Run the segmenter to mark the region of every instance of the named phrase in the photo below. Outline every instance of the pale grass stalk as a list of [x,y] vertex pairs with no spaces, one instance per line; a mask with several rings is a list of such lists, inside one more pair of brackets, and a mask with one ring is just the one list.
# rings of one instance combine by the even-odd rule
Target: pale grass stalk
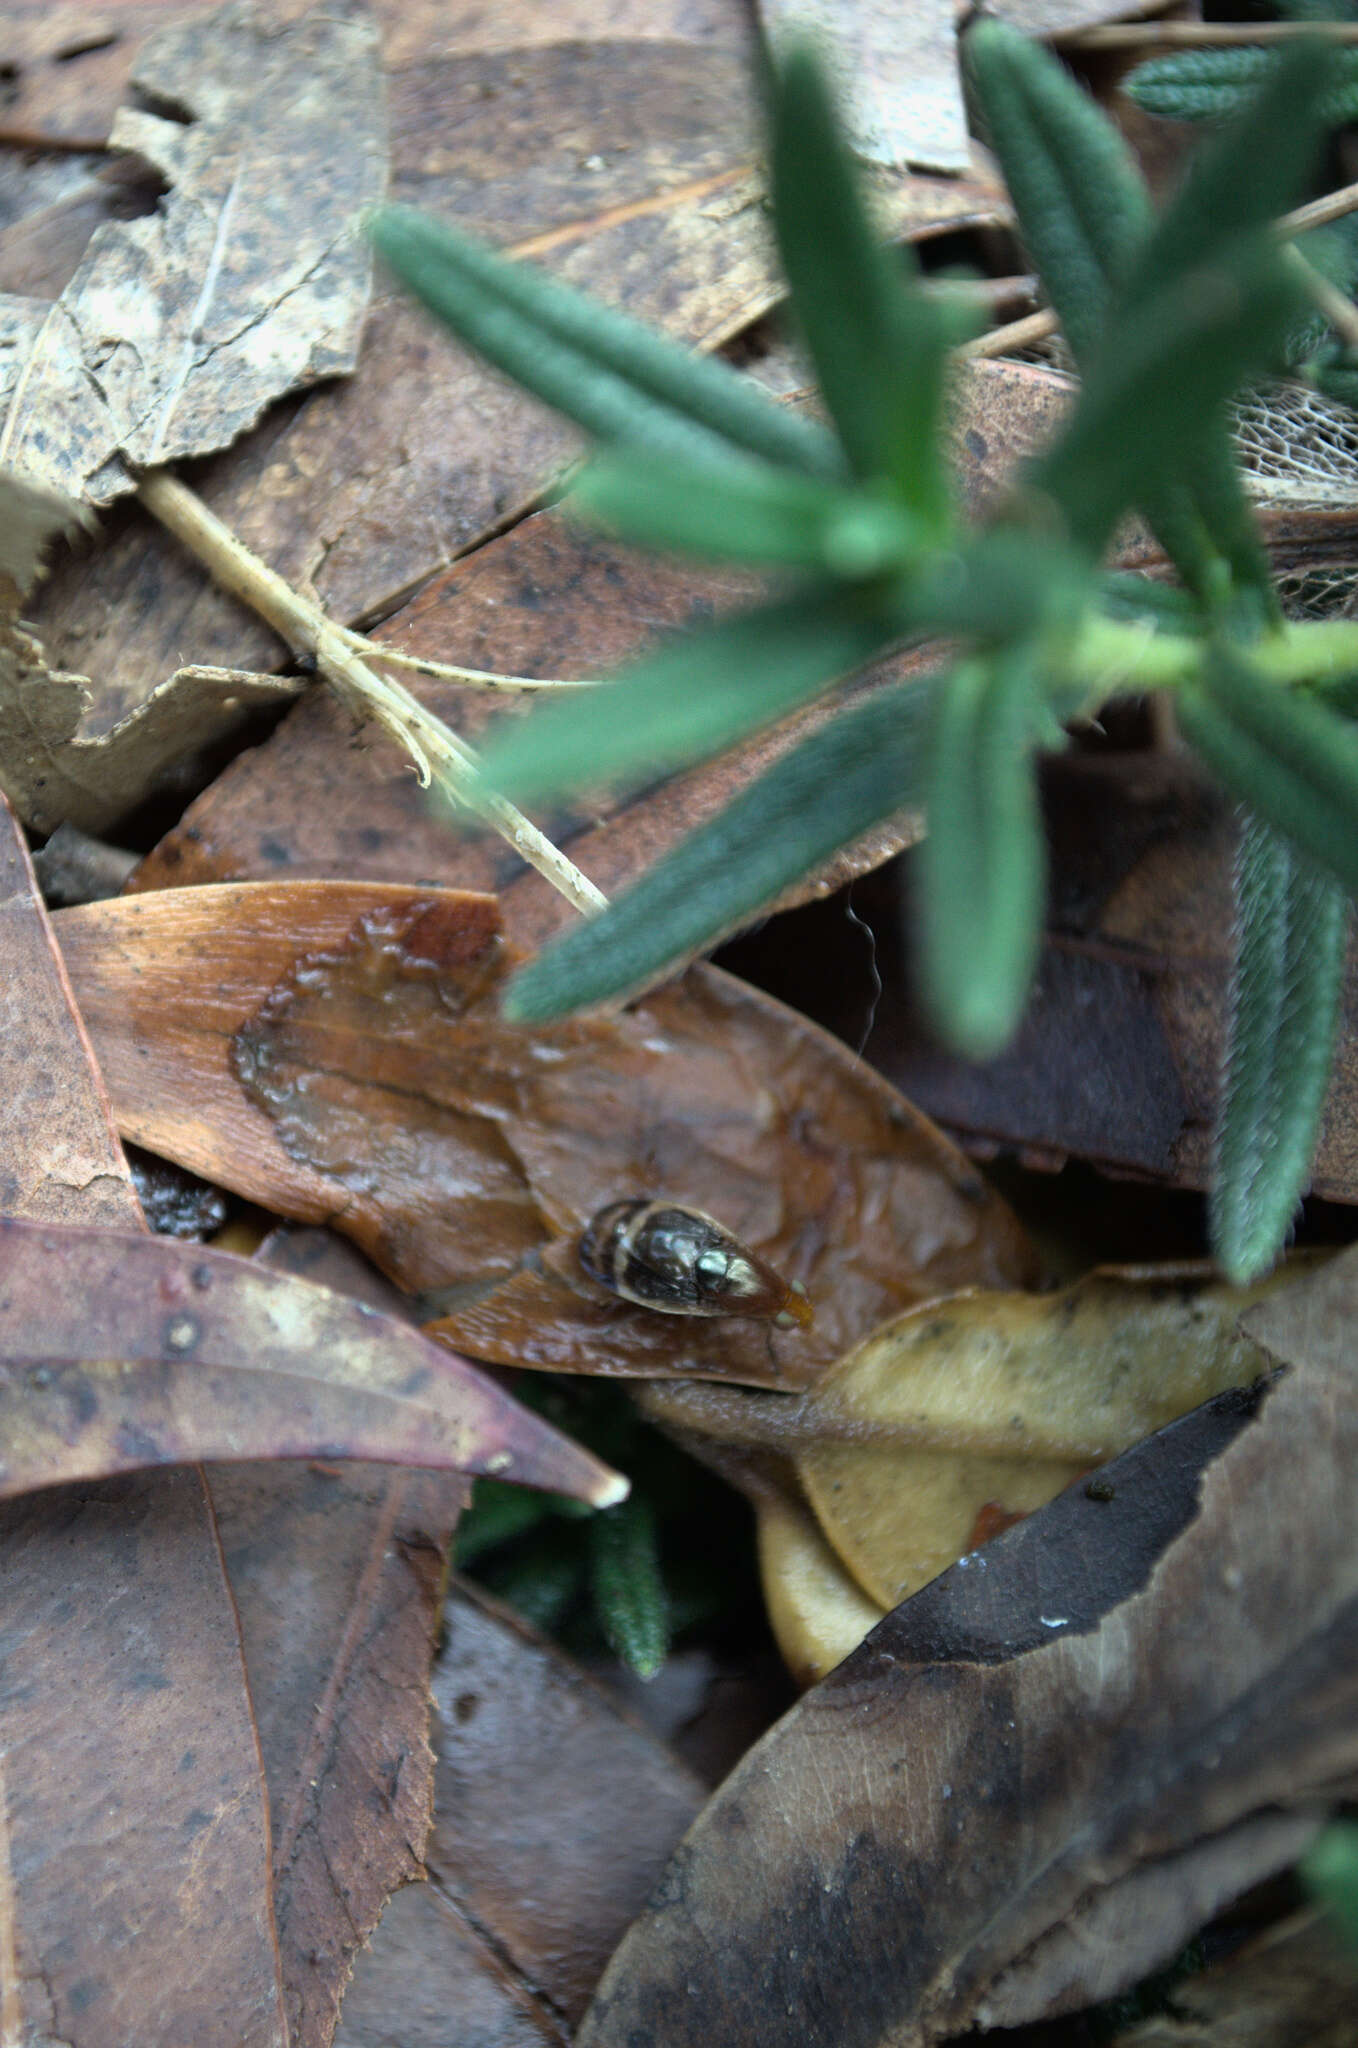
[[481,781],[475,753],[398,682],[375,673],[352,644],[348,630],[331,622],[319,605],[303,596],[249,551],[200,499],[166,470],[144,476],[138,494],[148,510],[203,562],[218,583],[260,615],[296,653],[311,653],[323,675],[354,714],[372,718],[408,752],[424,785],[434,781],[449,798],[486,822],[580,912],[591,915],[607,905],[605,896],[529,819]]

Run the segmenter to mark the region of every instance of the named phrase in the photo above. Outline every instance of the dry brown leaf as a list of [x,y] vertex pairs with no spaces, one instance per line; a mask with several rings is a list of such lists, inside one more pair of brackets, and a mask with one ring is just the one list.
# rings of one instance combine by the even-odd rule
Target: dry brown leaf
[[[804,1383],[888,1313],[963,1281],[1022,1283],[1031,1268],[1014,1220],[973,1169],[843,1048],[725,976],[698,970],[629,1011],[530,1032],[505,1026],[498,1016],[498,985],[513,956],[500,943],[491,899],[373,884],[297,883],[164,891],[59,912],[62,945],[124,1129],[151,1149],[305,1220],[332,1220],[410,1289],[509,1277],[510,1284],[437,1326],[445,1340],[492,1361],[633,1374],[702,1373],[786,1386]],[[656,1316],[607,1294],[580,1269],[571,1239],[605,1203],[652,1191],[712,1213],[816,1301],[812,1329],[790,1332],[749,1320]]]
[[1355,2008],[1358,2004],[1358,1966],[1332,1928],[1312,1911],[1295,1915],[1247,1943],[1236,1955],[1175,1985],[1164,2012],[1117,2031],[1113,2048],[1353,2048]]
[[136,154],[164,178],[168,191],[152,215],[103,227],[56,302],[0,299],[0,331],[5,337],[0,461],[75,502],[103,505],[135,487],[135,472],[228,446],[277,396],[354,367],[372,263],[361,229],[362,213],[380,198],[384,179],[384,126],[376,31],[366,8],[352,0],[281,28],[272,9],[233,0],[210,18],[166,26],[142,52],[130,81],[142,104],[119,110],[109,147]]
[[[1052,883],[1046,943],[1033,997],[1016,1038],[994,1061],[978,1066],[949,1058],[936,1049],[909,993],[909,966],[903,950],[910,857],[856,885],[855,907],[876,929],[883,990],[865,1056],[942,1124],[976,1141],[1018,1146],[1057,1165],[1068,1154],[1186,1187],[1208,1186],[1224,1042],[1233,924],[1231,873],[1237,824],[1231,807],[1182,753],[1140,753],[1060,756],[1044,765],[1043,780]],[[1354,961],[1343,993],[1337,1054],[1313,1169],[1312,1192],[1344,1202],[1358,1198],[1358,967]],[[773,993],[802,1002],[820,1022],[851,1030],[857,1016],[836,1017],[803,975],[792,981],[808,938],[790,933],[788,967],[759,975]]]
[[[606,0],[543,12],[530,4],[485,8],[390,2],[377,10],[388,42],[394,198],[443,214],[505,246],[535,250],[552,269],[694,344],[711,347],[749,321],[779,294],[764,210],[751,170],[756,153],[745,17],[740,0],[664,0],[623,13]],[[577,447],[568,429],[454,347],[413,304],[393,295],[375,303],[355,377],[266,422],[204,472],[199,486],[210,505],[254,551],[294,583],[312,583],[338,619],[384,616],[402,596],[524,507]],[[202,570],[139,514],[115,513],[99,555],[63,567],[43,596],[37,622],[54,664],[92,672],[123,701],[169,674],[183,659],[263,670],[277,658],[274,638],[226,597],[205,588]],[[981,165],[962,179],[880,176],[883,221],[895,232],[925,233],[1008,216],[996,177]],[[149,0],[116,16],[129,25],[155,11]],[[66,0],[71,19],[84,18],[83,0]]]
[[[37,1495],[0,1508],[0,1549],[5,1579],[5,1685],[0,1707],[0,1865],[6,1873],[5,2007],[10,2031],[79,2048],[129,2048],[152,2039],[193,2041],[205,2048],[283,2048],[285,2031],[267,1878],[267,1811],[237,1632],[201,1472],[147,1473]],[[0,1038],[0,1097],[4,1118],[0,1210],[49,1226],[137,1227],[140,1211],[14,819],[0,801],[0,933],[6,1012]]]
[[1350,1253],[1249,1311],[1244,1335],[1290,1368],[1260,1393],[1222,1395],[1116,1460],[1096,1497],[1076,1486],[897,1609],[740,1764],[685,1840],[657,1897],[623,1942],[578,2039],[579,2048],[708,2042],[925,2044],[967,2028],[1017,2025],[1107,1998],[1168,1957],[1222,1903],[1299,1853],[1358,1764],[1358,1506],[1351,1480],[1358,1441],[1352,1346],[1358,1254]]
[[955,0],[916,0],[907,8],[887,0],[760,0],[760,14],[775,40],[796,35],[814,37],[838,89],[856,150],[868,159],[887,164],[915,164],[950,172],[966,167],[972,154],[959,75]]
[[[390,1893],[420,1874],[434,1791],[428,1693],[451,1530],[469,1489],[460,1477],[354,1463],[276,1462],[214,1467],[210,1480],[225,1564],[236,1606],[270,1798],[275,1907],[291,2048],[322,2048],[330,2039],[353,1953],[372,1930]],[[322,1232],[278,1230],[259,1249],[262,1262],[396,1315],[405,1313],[401,1299],[344,1241]]]
[[[433,1679],[437,1752],[435,1826],[428,1853],[429,1881],[393,1899],[367,1950],[358,1958],[336,2048],[363,2048],[390,2038],[393,2014],[400,2013],[402,2043],[486,2042],[497,2048],[543,2038],[565,2042],[612,1950],[706,1796],[703,1784],[555,1648],[473,1587],[456,1582],[445,1609],[447,1636]],[[411,2026],[406,2014],[431,2012],[444,2000],[438,2032]],[[394,1997],[398,1959],[406,1987]]]
[[616,1476],[511,1400],[500,1387],[409,1327],[345,1297],[200,1246],[134,1232],[0,1220],[0,1350],[4,1420],[0,1499],[50,1484],[165,1464],[267,1457],[352,1457],[492,1474],[602,1502],[617,1496]]

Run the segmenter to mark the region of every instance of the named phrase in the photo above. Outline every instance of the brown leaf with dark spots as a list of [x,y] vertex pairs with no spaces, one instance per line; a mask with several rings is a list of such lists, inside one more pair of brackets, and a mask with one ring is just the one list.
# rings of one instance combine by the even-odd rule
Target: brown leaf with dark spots
[[616,1476],[507,1396],[501,1387],[403,1323],[330,1291],[203,1247],[137,1233],[37,1225],[0,1217],[0,1357],[6,1369],[0,1384],[0,1499],[58,1482],[162,1464],[264,1457],[354,1457],[497,1475],[607,1504],[619,1492]]
[[[276,1916],[292,2048],[321,2048],[332,2034],[352,1955],[375,1926],[388,1895],[421,1873],[434,1789],[428,1693],[450,1536],[469,1489],[461,1477],[356,1463],[274,1462],[213,1467],[212,1488],[226,1569],[236,1603],[270,1800]],[[389,1315],[404,1313],[401,1298],[342,1240],[320,1231],[274,1231],[256,1256],[269,1266],[343,1293]]]
[[[781,1387],[803,1383],[886,1315],[927,1293],[1028,1278],[1029,1257],[1008,1211],[939,1135],[838,1044],[725,976],[699,969],[629,1011],[532,1031],[507,1027],[498,1016],[499,981],[515,957],[498,941],[490,899],[361,885],[301,883],[165,891],[60,912],[63,945],[127,1133],[249,1196],[304,1217],[330,1217],[409,1289],[510,1277],[541,1248],[552,1279],[541,1314],[528,1281],[478,1304],[464,1334],[455,1313],[438,1334],[495,1362],[565,1364],[572,1343],[586,1369],[728,1376]],[[809,1331],[732,1318],[658,1317],[607,1294],[580,1268],[573,1240],[599,1207],[632,1194],[661,1194],[715,1216],[790,1281],[803,1281],[818,1311]],[[609,1341],[591,1349],[603,1312]]]
[[4,461],[32,480],[79,503],[105,504],[134,488],[138,471],[226,446],[287,390],[353,369],[370,280],[371,260],[360,218],[381,196],[385,165],[382,94],[374,22],[361,4],[312,14],[284,28],[267,8],[235,0],[209,18],[165,25],[139,56],[130,82],[141,104],[119,110],[109,146],[137,153],[165,179],[168,189],[152,214],[104,226],[57,301],[0,299],[0,330],[9,340],[0,387]]
[[[201,1472],[147,1473],[38,1494],[0,1507],[0,1563],[5,1583],[0,1704],[0,1965],[7,2030],[26,2040],[60,2040],[71,2048],[138,2048],[150,2040],[194,2042],[204,2048],[282,2048],[286,2038],[268,1879],[266,1805],[236,1626]],[[140,1220],[129,1174],[16,825],[0,802],[0,955],[5,1012],[0,1038],[1,1206],[44,1227],[112,1225],[131,1232]]]
[[578,2039],[578,2048],[685,2048],[685,2043],[926,2044],[975,2026],[1013,2026],[1105,1999],[1164,1961],[1226,1900],[1296,1857],[1358,1765],[1358,1419],[1351,1340],[1358,1259],[1352,1252],[1249,1312],[1245,1335],[1293,1364],[1261,1393],[1221,1395],[1106,1467],[1097,1498],[1079,1484],[898,1608],[738,1766],[685,1840],[653,1900],[620,1946]]

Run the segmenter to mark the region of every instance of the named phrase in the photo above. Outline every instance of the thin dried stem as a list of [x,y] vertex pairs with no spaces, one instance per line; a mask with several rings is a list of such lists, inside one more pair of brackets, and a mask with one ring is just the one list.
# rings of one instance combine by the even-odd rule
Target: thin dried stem
[[[1046,307],[1020,319],[992,329],[963,346],[959,352],[963,356],[991,358],[1013,353],[1057,332],[1060,324],[1053,308]],[[1358,210],[1358,184],[1350,184],[1278,218],[1274,230],[1279,239],[1287,240]],[[1352,304],[1298,254],[1297,260],[1307,271],[1307,285],[1320,309],[1347,341],[1358,331],[1358,317]]]
[[415,656],[346,627],[334,627],[350,650],[368,661],[395,667],[433,679],[442,680],[503,693],[524,693],[540,691],[567,691],[599,687],[594,679],[540,679],[480,670]]
[[475,754],[399,683],[376,674],[348,641],[348,629],[335,626],[315,603],[305,598],[249,551],[199,499],[166,470],[149,473],[139,485],[140,500],[210,571],[217,582],[264,618],[296,653],[309,653],[351,712],[373,718],[411,755],[423,784],[434,781],[450,798],[492,827],[578,910],[590,915],[605,906],[606,898],[559,849],[511,804],[481,782]]
[[1051,40],[1062,48],[1094,51],[1136,49],[1151,47],[1172,48],[1228,47],[1275,44],[1306,35],[1321,35],[1338,44],[1358,43],[1358,24],[1313,21],[1244,23],[1151,20],[1090,25],[1055,32]]

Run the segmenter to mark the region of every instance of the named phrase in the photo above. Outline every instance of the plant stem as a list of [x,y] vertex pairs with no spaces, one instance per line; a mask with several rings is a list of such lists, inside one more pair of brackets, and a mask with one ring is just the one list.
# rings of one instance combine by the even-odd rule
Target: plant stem
[[606,906],[606,898],[560,850],[510,803],[481,782],[475,754],[399,683],[376,674],[353,649],[346,632],[249,551],[196,496],[166,470],[158,470],[142,478],[138,494],[147,509],[201,560],[220,584],[265,619],[295,653],[309,652],[351,712],[372,717],[411,755],[423,784],[435,780],[448,796],[492,827],[578,910],[589,915]]
[[1159,47],[1167,49],[1246,46],[1282,43],[1305,35],[1322,36],[1338,45],[1358,43],[1358,24],[1308,21],[1244,23],[1149,20],[1135,22],[1096,24],[1054,32],[1051,40],[1063,49],[1114,50]]
[[[1136,693],[1177,688],[1198,674],[1203,661],[1203,643],[1197,637],[1155,633],[1145,627],[1092,617],[1060,660],[1073,685],[1088,693],[1086,706],[1091,712],[1112,693]],[[1330,620],[1314,622],[1288,622],[1248,646],[1249,663],[1257,673],[1283,688],[1322,683],[1358,672],[1358,621]]]

